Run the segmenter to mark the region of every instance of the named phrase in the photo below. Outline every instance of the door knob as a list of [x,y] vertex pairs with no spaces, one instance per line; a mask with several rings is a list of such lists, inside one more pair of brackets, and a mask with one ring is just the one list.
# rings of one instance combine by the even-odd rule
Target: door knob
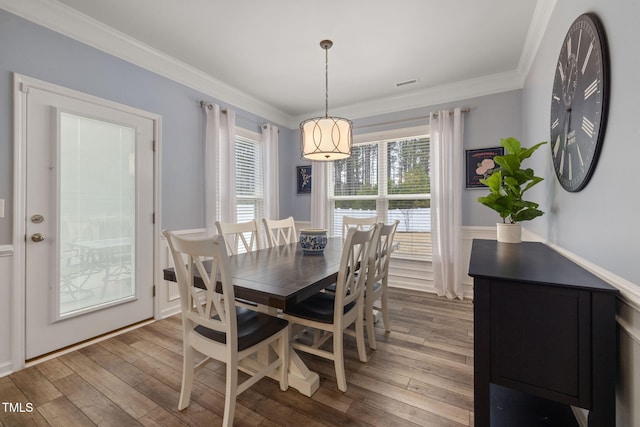
[[36,233],[31,236],[31,240],[34,242],[40,242],[44,240],[45,240],[45,238],[43,234],[39,233]]

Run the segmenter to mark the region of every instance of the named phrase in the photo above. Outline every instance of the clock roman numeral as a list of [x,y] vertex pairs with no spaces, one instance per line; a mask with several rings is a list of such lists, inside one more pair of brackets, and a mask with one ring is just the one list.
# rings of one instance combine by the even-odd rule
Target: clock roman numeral
[[569,37],[567,41],[567,58],[569,59],[571,56],[571,37]]
[[584,98],[585,100],[589,98],[592,94],[596,92],[598,89],[599,79],[595,79],[584,91]]
[[583,75],[584,74],[588,63],[589,62],[590,56],[594,46],[593,42],[590,43],[581,71]]
[[554,159],[557,157],[559,148],[560,147],[561,139],[560,135],[558,135],[553,147],[553,155]]
[[585,117],[583,117],[581,128],[590,138],[593,138],[594,132],[594,124],[591,122]]
[[558,65],[558,69],[561,79],[562,82],[566,81],[565,80],[564,69],[563,71],[562,65],[560,62]]
[[578,59],[580,50],[581,41],[582,33],[582,29],[580,29],[579,34],[578,44],[576,48],[576,63],[578,63]]
[[557,119],[559,118],[555,119],[551,126],[552,129],[555,129],[559,124],[559,119]]
[[584,168],[584,161],[581,153],[580,146],[578,145],[576,145],[578,157],[579,159],[581,169],[582,168]]
[[569,153],[568,156],[568,179],[573,181],[572,170],[571,153]]

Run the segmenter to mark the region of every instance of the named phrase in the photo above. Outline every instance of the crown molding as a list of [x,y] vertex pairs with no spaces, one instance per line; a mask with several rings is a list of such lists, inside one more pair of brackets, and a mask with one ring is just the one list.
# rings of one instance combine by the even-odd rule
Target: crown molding
[[539,48],[549,22],[557,0],[538,0],[535,8],[533,17],[531,21],[523,49],[521,55],[517,70],[523,79],[523,84],[529,72]]
[[[314,114],[306,114],[294,117],[275,107],[157,50],[69,7],[54,0],[0,0],[0,8],[49,29],[203,93],[223,102],[292,129],[296,129],[301,121]],[[355,119],[447,103],[521,88],[541,40],[556,0],[538,0],[518,69],[506,72],[439,86],[403,95],[381,98],[332,109],[332,113]]]
[[[523,88],[523,80],[521,75],[515,70],[504,72],[430,88],[402,95],[376,99],[346,106],[332,108],[332,115],[346,117],[353,119],[362,118],[401,111],[447,103]],[[303,116],[296,116],[297,123],[314,115],[310,114]],[[318,112],[317,114],[325,114]]]
[[0,0],[0,7],[18,16],[138,66],[222,101],[277,123],[290,124],[291,116],[272,106],[222,82],[207,74],[151,47],[69,7],[54,0]]

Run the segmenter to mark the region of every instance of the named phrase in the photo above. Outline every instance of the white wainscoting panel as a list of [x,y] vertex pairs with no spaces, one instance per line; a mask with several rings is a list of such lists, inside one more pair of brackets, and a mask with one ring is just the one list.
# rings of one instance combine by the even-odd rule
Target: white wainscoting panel
[[[618,351],[618,373],[616,395],[616,414],[618,426],[640,426],[640,407],[638,399],[640,395],[640,284],[634,284],[553,244],[549,244],[549,246],[618,289],[621,293],[618,299],[616,320],[618,325],[619,346]],[[586,423],[582,423],[582,416],[579,420],[582,427],[586,427]]]
[[389,286],[426,292],[435,293],[435,289],[433,283],[433,270],[431,261],[420,261],[398,258],[392,258],[390,262],[389,271],[389,277],[388,282]]
[[622,302],[618,309],[619,339],[619,366],[618,371],[616,400],[617,426],[640,426],[640,311],[637,306],[639,300],[632,303]]
[[[541,241],[571,260],[602,279],[619,290],[620,294],[617,305],[617,314],[616,319],[618,326],[619,345],[618,352],[618,373],[616,393],[616,426],[640,426],[640,406],[638,398],[640,394],[640,284],[634,284],[594,264],[589,262],[562,248],[545,241],[535,234],[523,228],[523,241]],[[496,239],[494,227],[463,227],[462,254],[463,262],[461,268],[468,268],[468,264],[471,247],[471,243],[474,238],[485,239]],[[587,427],[588,411],[578,408],[572,408],[580,427]],[[472,279],[464,273],[468,281],[464,282],[466,295],[467,286],[471,286],[472,293]]]
[[12,357],[12,333],[11,329],[12,321],[12,314],[11,305],[12,297],[11,290],[13,287],[13,274],[14,250],[12,245],[0,245],[0,276],[3,280],[0,280],[0,377],[10,374],[13,368]]

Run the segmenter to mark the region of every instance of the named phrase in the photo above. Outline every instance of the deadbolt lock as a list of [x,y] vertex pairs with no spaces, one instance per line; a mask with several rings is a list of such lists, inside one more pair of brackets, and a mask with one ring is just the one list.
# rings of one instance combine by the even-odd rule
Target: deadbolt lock
[[31,217],[31,221],[34,223],[41,223],[44,221],[44,217],[43,216],[39,214],[36,214]]

